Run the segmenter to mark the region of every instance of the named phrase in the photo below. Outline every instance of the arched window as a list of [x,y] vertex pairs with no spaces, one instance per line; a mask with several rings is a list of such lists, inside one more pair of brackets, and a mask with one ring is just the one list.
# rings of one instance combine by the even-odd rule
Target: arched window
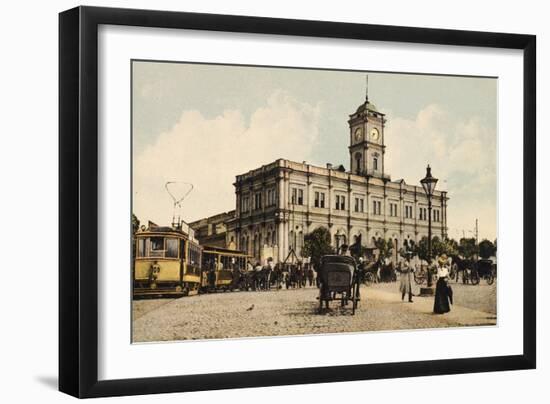
[[277,244],[276,239],[276,234],[275,229],[272,233],[272,245],[275,246]]
[[379,158],[375,157],[373,159],[373,168],[375,171],[378,170],[378,159]]
[[265,239],[265,244],[268,245],[270,244],[271,240],[271,233],[272,232],[268,231]]
[[356,166],[356,174],[360,175],[361,173],[361,162],[362,158],[361,153],[357,153],[355,154]]

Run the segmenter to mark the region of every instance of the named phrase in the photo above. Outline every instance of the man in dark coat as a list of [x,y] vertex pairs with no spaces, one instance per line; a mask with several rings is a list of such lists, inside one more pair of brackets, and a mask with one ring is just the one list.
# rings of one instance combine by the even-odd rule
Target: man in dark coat
[[446,313],[450,311],[450,304],[453,305],[453,292],[451,287],[448,283],[448,276],[445,276],[445,271],[440,271],[442,272],[437,282],[436,287],[433,312],[437,314],[442,314]]

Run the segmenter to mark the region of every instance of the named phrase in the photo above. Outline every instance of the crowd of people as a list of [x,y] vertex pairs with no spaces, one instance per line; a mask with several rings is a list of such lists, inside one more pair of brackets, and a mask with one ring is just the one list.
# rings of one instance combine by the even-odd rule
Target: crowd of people
[[[448,281],[450,272],[449,268],[450,263],[446,256],[441,256],[435,263],[437,270],[437,280],[434,301],[433,312],[437,314],[443,314],[449,312],[453,303],[453,291]],[[412,254],[407,254],[403,261],[399,262],[396,269],[400,276],[400,282],[399,289],[401,293],[401,298],[404,302],[406,295],[408,298],[408,302],[413,302],[413,294],[412,287],[414,279],[413,277],[416,269],[411,263]]]
[[[418,264],[413,265],[411,261],[413,257],[412,252],[406,252],[401,260],[395,266],[390,262],[385,262],[371,258],[358,257],[358,265],[359,277],[363,279],[368,271],[375,274],[374,279],[377,281],[394,281],[399,275],[399,291],[401,294],[401,300],[404,301],[407,296],[408,302],[413,303],[413,291],[414,273],[419,269]],[[453,303],[453,291],[449,283],[451,261],[447,256],[442,255],[429,266],[428,270],[437,273],[437,279],[434,297],[433,313],[442,314],[449,312]],[[342,246],[339,254],[346,255],[352,255],[347,246]]]
[[[270,257],[263,266],[259,261],[248,261],[245,268],[232,268],[232,288],[242,290],[264,291],[266,290],[286,288],[286,289],[319,286],[319,280],[316,269],[311,263],[299,261],[288,263],[275,263]],[[403,302],[407,296],[409,302],[413,303],[413,285],[415,272],[419,270],[418,265],[412,265],[412,254],[407,254],[395,265],[390,262],[384,262],[372,257],[356,257],[357,269],[357,281],[363,283],[367,273],[371,273],[374,281],[395,281],[399,277],[399,290]],[[442,256],[433,263],[429,270],[437,270],[437,279],[433,312],[439,314],[448,313],[453,302],[453,292],[449,283],[450,261],[447,257]],[[344,245],[339,249],[339,254],[351,256],[350,250]],[[212,278],[210,282],[214,285],[215,278],[214,271],[210,271]]]

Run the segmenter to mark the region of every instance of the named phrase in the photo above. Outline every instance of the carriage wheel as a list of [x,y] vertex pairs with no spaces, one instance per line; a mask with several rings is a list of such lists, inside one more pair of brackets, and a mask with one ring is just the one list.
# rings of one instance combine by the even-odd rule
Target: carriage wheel
[[488,285],[492,285],[494,282],[494,276],[491,272],[488,276],[487,274],[486,280]]
[[478,285],[480,283],[480,279],[478,274],[473,272],[470,278],[470,282],[471,280],[472,285]]

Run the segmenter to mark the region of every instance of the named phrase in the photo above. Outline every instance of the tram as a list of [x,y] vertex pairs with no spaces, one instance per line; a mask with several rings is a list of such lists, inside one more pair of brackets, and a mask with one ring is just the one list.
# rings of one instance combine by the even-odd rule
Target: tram
[[174,295],[185,296],[194,291],[198,292],[201,283],[202,249],[198,242],[194,238],[192,229],[183,226],[169,227],[158,226],[150,222],[147,228],[143,227],[135,233],[134,239],[135,245],[135,252],[133,274],[133,297],[148,295]]
[[231,291],[235,289],[241,289],[245,280],[247,262],[253,258],[243,252],[218,247],[208,246],[204,246],[202,253],[202,274],[201,291],[204,292],[219,290],[224,291]]

